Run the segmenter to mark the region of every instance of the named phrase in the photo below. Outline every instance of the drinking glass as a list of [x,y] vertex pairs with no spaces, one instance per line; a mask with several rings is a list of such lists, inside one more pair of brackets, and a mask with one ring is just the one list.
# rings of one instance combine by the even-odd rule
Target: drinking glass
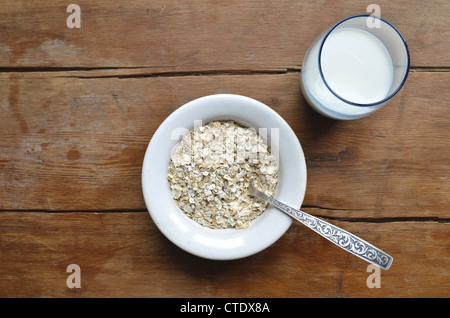
[[314,41],[304,57],[302,68],[302,91],[305,98],[312,108],[321,114],[334,119],[347,120],[361,118],[369,115],[382,107],[398,93],[407,79],[410,63],[409,50],[403,37],[397,29],[390,23],[378,17],[370,15],[355,15],[342,20],[323,33]]

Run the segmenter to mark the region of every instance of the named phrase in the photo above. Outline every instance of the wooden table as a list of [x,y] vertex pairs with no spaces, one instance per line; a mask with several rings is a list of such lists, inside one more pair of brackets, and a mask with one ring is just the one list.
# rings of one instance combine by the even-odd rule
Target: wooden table
[[[76,1],[81,10],[81,28],[67,28],[67,1],[1,1],[0,13],[0,297],[450,297],[450,253],[449,234],[450,184],[449,1],[389,1],[380,3],[382,17],[393,23],[403,34],[409,46],[412,64],[406,85],[388,105],[369,117],[352,121],[334,121],[318,115],[306,103],[300,91],[301,64],[306,50],[319,33],[344,17],[365,13],[369,2],[353,1],[101,1]],[[303,209],[362,237],[392,255],[395,260],[390,270],[381,272],[379,288],[369,288],[367,282],[373,282],[367,263],[345,252],[297,222],[273,245],[254,256],[234,261],[214,261],[202,259],[182,251],[162,235],[149,216],[142,196],[140,176],[145,150],[154,132],[168,115],[183,104],[198,97],[216,93],[242,94],[261,101],[275,110],[291,125],[302,145],[307,160],[308,184]],[[67,266],[75,263],[80,267],[81,288],[69,288]]]

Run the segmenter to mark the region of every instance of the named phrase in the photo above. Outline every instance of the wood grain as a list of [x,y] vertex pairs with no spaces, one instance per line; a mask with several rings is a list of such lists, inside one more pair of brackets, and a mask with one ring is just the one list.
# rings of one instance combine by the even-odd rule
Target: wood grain
[[281,74],[151,77],[125,78],[72,78],[69,72],[58,74],[48,73],[13,73],[0,75],[2,115],[0,119],[0,185],[3,190],[0,194],[0,210],[94,211],[115,210],[146,210],[141,191],[140,176],[144,153],[152,135],[162,121],[179,106],[197,97],[217,93],[235,93],[250,96],[269,105],[288,121],[300,140],[307,160],[308,172],[308,185],[304,206],[319,209],[316,213],[335,217],[376,218],[424,217],[433,218],[448,218],[450,140],[448,134],[450,115],[447,105],[450,96],[446,89],[449,79],[449,72],[412,72],[402,92],[383,109],[369,117],[357,121],[339,122],[326,119],[311,110],[299,92],[299,72],[289,72]]
[[[319,34],[343,18],[356,14],[365,14],[370,1],[291,1],[282,3],[266,0],[234,1],[175,1],[153,2],[138,0],[124,4],[116,1],[76,1],[81,9],[81,29],[69,29],[66,25],[68,3],[57,1],[40,1],[2,1],[0,8],[2,15],[0,22],[0,67],[87,67],[91,68],[146,67],[188,71],[246,69],[282,67],[294,68],[299,67],[309,46]],[[395,25],[405,37],[412,53],[412,66],[417,67],[450,67],[450,60],[443,58],[448,52],[447,40],[449,36],[447,2],[443,0],[411,4],[409,0],[380,2],[381,16]]]
[[[448,244],[448,224],[433,222],[394,222],[382,224],[359,222],[332,222],[377,244],[393,255],[395,264],[387,271],[382,271],[380,288],[368,288],[366,282],[371,272],[367,273],[367,263],[344,251],[317,235],[299,223],[295,223],[281,239],[265,251],[243,259],[223,262],[202,259],[187,253],[170,243],[157,229],[146,212],[116,213],[10,213],[1,213],[0,219],[2,255],[0,261],[0,297],[226,297],[447,297],[450,286],[450,250]],[[69,274],[66,270],[69,264],[79,264],[81,272],[81,289],[69,289],[65,283]]]

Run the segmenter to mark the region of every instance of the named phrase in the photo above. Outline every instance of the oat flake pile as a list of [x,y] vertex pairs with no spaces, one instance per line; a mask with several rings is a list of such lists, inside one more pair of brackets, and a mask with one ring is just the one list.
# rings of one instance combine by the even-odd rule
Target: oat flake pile
[[173,149],[168,172],[168,179],[172,195],[178,207],[187,215],[201,225],[216,229],[234,228],[238,229],[247,228],[252,220],[258,216],[266,209],[267,205],[264,201],[247,195],[250,179],[260,189],[269,195],[273,195],[277,184],[278,170],[277,162],[264,140],[257,133],[255,129],[247,128],[230,121],[214,121],[190,131]]

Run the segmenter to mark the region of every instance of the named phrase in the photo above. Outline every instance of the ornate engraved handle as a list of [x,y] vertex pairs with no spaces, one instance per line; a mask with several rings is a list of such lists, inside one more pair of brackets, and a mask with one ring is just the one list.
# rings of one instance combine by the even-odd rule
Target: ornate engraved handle
[[372,264],[376,265],[385,270],[389,269],[393,261],[392,257],[371,244],[352,234],[334,225],[301,211],[295,209],[279,201],[268,196],[260,191],[256,190],[253,194],[262,199],[268,202],[289,215],[302,223],[317,233],[321,235],[338,246],[351,253]]

